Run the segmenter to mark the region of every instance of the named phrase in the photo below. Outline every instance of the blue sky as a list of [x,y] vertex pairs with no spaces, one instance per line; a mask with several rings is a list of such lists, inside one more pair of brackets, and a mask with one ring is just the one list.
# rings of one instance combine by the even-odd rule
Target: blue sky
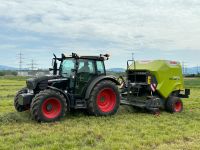
[[152,59],[168,59],[181,61],[185,61],[188,66],[195,66],[200,63],[199,59],[200,53],[200,0],[125,0],[121,1],[111,0],[75,0],[71,1],[61,0],[57,1],[53,0],[0,0],[0,65],[5,65],[17,67],[18,65],[17,54],[21,51],[24,55],[24,62],[23,66],[26,67],[33,58],[40,68],[48,68],[51,64],[52,53],[56,53],[58,56],[62,53],[67,53],[76,52],[82,55],[93,55],[103,53],[107,53],[111,54],[111,58],[107,63],[107,68],[116,67],[126,67],[126,60],[131,58],[131,52],[135,53],[135,59],[147,60]]

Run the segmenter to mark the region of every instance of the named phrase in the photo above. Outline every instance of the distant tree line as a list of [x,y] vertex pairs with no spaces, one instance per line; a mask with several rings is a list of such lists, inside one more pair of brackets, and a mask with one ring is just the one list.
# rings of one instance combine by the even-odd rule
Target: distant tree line
[[192,74],[184,75],[186,77],[200,77],[200,73],[196,74]]
[[17,76],[17,71],[11,71],[5,70],[7,71],[0,71],[0,76],[10,76],[8,75],[13,76]]
[[108,76],[109,75],[112,75],[117,77],[122,76],[124,77],[126,74],[125,72],[117,72],[107,71]]

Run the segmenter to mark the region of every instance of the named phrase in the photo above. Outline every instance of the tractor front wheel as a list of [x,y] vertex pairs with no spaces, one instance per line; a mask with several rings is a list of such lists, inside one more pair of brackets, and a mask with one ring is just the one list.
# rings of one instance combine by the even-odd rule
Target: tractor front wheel
[[31,106],[31,112],[32,116],[36,121],[41,122],[51,122],[59,120],[61,117],[65,116],[65,114],[67,110],[67,105],[66,100],[63,95],[58,92],[57,92],[53,90],[45,90],[36,95],[32,101]]
[[104,81],[102,81],[96,85],[91,93],[90,98],[88,101],[88,110],[90,114],[97,116],[101,116],[114,115],[117,111],[119,107],[120,103],[120,97],[119,93],[118,88],[115,83],[111,82],[113,81],[106,80]]
[[29,105],[25,106],[19,105],[19,98],[20,94],[24,94],[28,92],[27,88],[23,88],[19,91],[18,91],[14,99],[14,104],[15,108],[18,112],[22,112],[27,110],[31,107]]
[[166,110],[172,113],[182,112],[183,108],[183,104],[181,99],[177,97],[170,97],[167,102],[166,105]]

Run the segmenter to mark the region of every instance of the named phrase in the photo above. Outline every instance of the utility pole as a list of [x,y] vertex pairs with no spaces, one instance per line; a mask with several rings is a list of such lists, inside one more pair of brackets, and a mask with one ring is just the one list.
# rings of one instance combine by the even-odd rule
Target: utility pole
[[32,71],[37,68],[34,66],[38,65],[33,61],[35,60],[31,59],[31,63],[26,65],[30,66],[30,68]]
[[186,63],[188,63],[183,61],[182,64],[182,69],[183,75],[186,75],[187,73],[187,68]]
[[184,69],[185,65],[184,67],[184,62],[182,62],[182,72],[184,76],[185,74],[185,67]]
[[197,63],[197,76],[199,73],[199,67]]
[[18,63],[19,61],[19,74],[21,75],[23,62],[24,57],[23,59],[23,54],[21,52],[20,50],[20,53],[19,53],[17,58],[19,59]]

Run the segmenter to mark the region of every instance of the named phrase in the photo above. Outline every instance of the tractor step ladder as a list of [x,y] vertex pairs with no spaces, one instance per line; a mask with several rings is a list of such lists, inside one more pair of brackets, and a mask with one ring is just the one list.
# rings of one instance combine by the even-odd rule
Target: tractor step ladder
[[81,100],[77,99],[75,105],[75,109],[87,108],[86,101],[85,100]]

